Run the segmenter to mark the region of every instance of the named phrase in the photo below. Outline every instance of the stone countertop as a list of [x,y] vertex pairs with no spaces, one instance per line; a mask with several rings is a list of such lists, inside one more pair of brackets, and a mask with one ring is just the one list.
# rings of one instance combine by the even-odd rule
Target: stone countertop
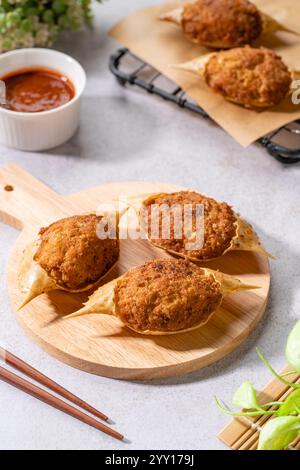
[[112,181],[135,180],[163,181],[194,188],[219,199],[228,201],[255,225],[269,251],[278,258],[272,264],[272,285],[270,301],[266,314],[256,331],[240,348],[226,358],[203,370],[186,376],[146,382],[128,382],[94,376],[72,368],[49,356],[28,339],[16,321],[9,302],[5,280],[9,252],[17,236],[15,230],[0,223],[1,242],[0,259],[0,313],[1,319],[0,340],[12,351],[81,397],[105,412],[117,423],[118,430],[124,432],[131,443],[120,443],[41,403],[0,381],[0,449],[221,449],[225,447],[216,438],[217,433],[228,421],[228,417],[219,412],[212,399],[215,394],[229,402],[235,388],[245,379],[251,379],[257,388],[264,386],[271,376],[256,356],[255,347],[260,347],[277,369],[285,365],[284,350],[286,336],[300,314],[300,243],[299,235],[300,223],[299,188],[300,166],[283,166],[272,158],[257,144],[243,150],[230,136],[210,122],[137,90],[121,88],[107,68],[109,55],[119,46],[105,34],[116,21],[137,8],[153,4],[154,0],[112,0],[95,6],[95,31],[67,36],[57,44],[58,48],[72,55],[82,63],[88,75],[88,84],[83,100],[81,126],[76,135],[64,146],[41,153],[26,153],[0,147],[1,164],[17,163],[62,194],[69,194],[93,186]]

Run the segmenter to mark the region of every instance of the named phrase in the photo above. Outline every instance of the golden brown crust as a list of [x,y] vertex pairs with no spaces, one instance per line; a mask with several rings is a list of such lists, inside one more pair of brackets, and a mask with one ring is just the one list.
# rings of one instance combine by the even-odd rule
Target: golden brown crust
[[192,41],[209,47],[224,48],[229,48],[236,47],[251,43],[261,35],[263,29],[261,16],[256,6],[246,0],[199,0],[194,3],[185,5],[182,20],[182,27],[185,34]]
[[[182,255],[201,260],[207,260],[221,256],[230,246],[232,240],[236,234],[236,217],[231,207],[226,203],[217,201],[213,199],[195,192],[189,191],[182,191],[174,193],[155,196],[147,200],[146,205],[147,210],[146,215],[148,218],[148,238],[155,244],[167,250],[173,251]],[[202,248],[195,250],[189,250],[185,247],[189,241],[183,232],[182,238],[175,238],[174,227],[174,220],[171,216],[170,225],[170,239],[164,239],[161,234],[162,220],[161,211],[159,221],[160,231],[158,239],[151,239],[151,204],[165,204],[170,207],[178,204],[182,206],[186,204],[191,204],[193,208],[192,221],[192,229],[196,231],[196,213],[197,205],[202,204],[204,211],[204,239]]]
[[248,107],[269,107],[277,105],[288,95],[292,80],[291,74],[287,67],[279,56],[271,50],[264,48],[252,48],[248,46],[242,48],[238,48],[213,54],[205,66],[204,77],[207,84],[213,91],[222,95],[228,99]]
[[119,254],[119,241],[114,239],[108,239],[102,240],[98,238],[96,231],[97,225],[100,221],[102,216],[90,215],[74,216],[60,220],[47,227],[40,230],[41,241],[34,258],[54,281],[60,286],[67,289],[74,290],[80,289],[99,280],[110,268],[117,261]]
[[127,272],[118,282],[115,288],[114,299],[116,314],[126,325],[137,331],[158,331],[165,332],[185,330],[205,323],[222,301],[222,295],[220,283],[216,282],[212,275],[205,275],[203,270],[187,260],[163,259],[157,259],[149,261]]

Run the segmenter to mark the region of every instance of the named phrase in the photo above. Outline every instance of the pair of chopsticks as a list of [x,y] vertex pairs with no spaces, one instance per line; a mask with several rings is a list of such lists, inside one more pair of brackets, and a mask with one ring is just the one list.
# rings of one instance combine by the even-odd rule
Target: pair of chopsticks
[[[101,422],[46,391],[3,367],[0,366],[0,379],[30,395],[63,412],[119,440],[124,440],[124,436]],[[109,419],[106,415],[96,409],[37,370],[25,362],[0,346],[0,357],[9,365],[13,367],[66,399],[92,414],[96,417],[107,422]]]

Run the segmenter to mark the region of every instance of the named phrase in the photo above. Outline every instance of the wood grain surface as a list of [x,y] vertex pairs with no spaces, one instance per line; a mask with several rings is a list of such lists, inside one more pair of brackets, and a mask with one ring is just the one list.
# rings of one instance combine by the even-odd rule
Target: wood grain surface
[[[34,300],[20,312],[16,312],[17,307],[21,302],[22,296],[18,284],[18,269],[24,248],[36,235],[40,227],[68,215],[95,211],[100,204],[123,197],[159,192],[167,192],[182,189],[169,184],[144,182],[127,182],[107,184],[65,197],[59,195],[16,165],[0,168],[0,218],[5,222],[19,229],[21,233],[11,253],[8,270],[8,288],[13,308],[20,323],[28,334],[46,351],[60,360],[85,371],[105,376],[124,379],[151,379],[184,374],[204,367],[220,359],[235,349],[255,328],[264,313],[267,304],[270,282],[269,262],[264,256],[245,252],[232,252],[217,260],[205,264],[205,266],[234,275],[246,283],[261,286],[256,290],[235,293],[227,297],[218,311],[205,326],[192,332],[169,336],[155,337],[147,337],[139,335],[125,328],[117,318],[100,315],[93,315],[65,320],[62,316],[77,310],[87,298],[90,293],[72,294],[60,291],[53,291]],[[105,280],[105,282],[148,259],[169,256],[161,250],[152,246],[145,240],[131,240],[121,240],[121,256],[118,264]]]

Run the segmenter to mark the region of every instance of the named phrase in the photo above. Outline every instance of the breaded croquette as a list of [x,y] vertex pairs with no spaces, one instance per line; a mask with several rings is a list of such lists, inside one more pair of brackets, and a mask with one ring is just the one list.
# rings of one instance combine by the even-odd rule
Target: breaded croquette
[[52,280],[59,286],[67,290],[74,290],[81,289],[99,280],[112,266],[117,261],[119,254],[119,241],[116,239],[99,239],[97,235],[97,225],[103,217],[92,214],[90,215],[78,215],[59,220],[48,227],[41,229],[39,233],[40,237],[40,244],[34,256],[34,260],[44,269]]
[[85,304],[83,308],[67,316],[67,318],[93,314],[100,314],[111,315],[119,318],[124,325],[135,332],[146,335],[167,335],[189,331],[203,326],[216,311],[225,296],[240,290],[249,290],[257,287],[244,284],[232,276],[198,266],[186,259],[163,258],[151,260],[131,269],[123,275],[98,288]]
[[222,301],[222,295],[220,283],[215,280],[213,276],[209,276],[201,269],[187,260],[162,259],[150,261],[127,272],[117,283],[114,293],[114,299],[116,314],[125,324],[137,331],[178,331],[188,329],[206,322]]
[[204,78],[207,84],[213,91],[222,95],[229,100],[247,107],[254,107],[264,108],[271,107],[279,104],[289,93],[292,81],[292,74],[279,55],[270,49],[262,48],[252,48],[248,46],[243,48],[238,48],[213,54],[207,62],[204,69]]
[[[147,218],[148,238],[154,244],[166,250],[200,260],[207,260],[221,256],[230,246],[232,240],[236,234],[236,224],[237,220],[233,210],[227,203],[218,201],[198,193],[190,191],[182,191],[174,193],[154,195],[146,200],[143,205],[147,210],[145,214]],[[174,227],[174,217],[170,217],[170,237],[164,238],[161,230],[162,224],[163,210],[159,215],[159,237],[154,239],[151,234],[153,213],[152,210],[153,205],[161,206],[166,205],[170,208],[175,205],[179,205],[182,207],[185,205],[192,205],[192,229],[196,231],[196,209],[199,204],[203,205],[204,213],[204,238],[202,248],[195,250],[187,250],[186,245],[189,242],[183,230],[180,238],[176,238],[176,227]],[[143,225],[143,218],[141,222]]]
[[261,16],[256,6],[247,0],[198,0],[193,3],[184,4],[181,24],[183,31],[187,38],[196,43],[204,46],[224,49],[236,47],[251,43],[261,35],[263,29]]

